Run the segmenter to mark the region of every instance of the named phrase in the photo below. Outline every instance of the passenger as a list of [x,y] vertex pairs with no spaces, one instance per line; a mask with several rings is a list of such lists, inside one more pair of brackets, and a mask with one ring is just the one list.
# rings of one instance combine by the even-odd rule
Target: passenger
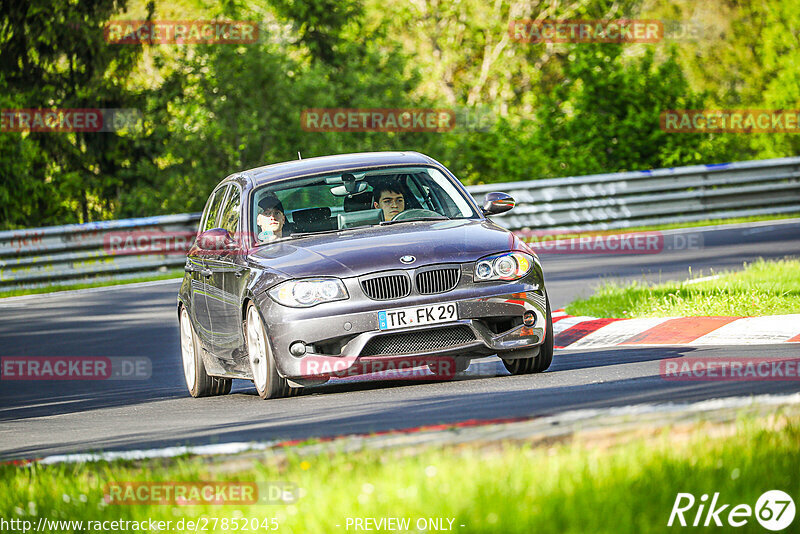
[[398,186],[391,184],[379,186],[373,190],[373,208],[382,210],[385,222],[390,220],[401,212],[405,210],[405,206],[404,195],[400,192]]
[[258,202],[259,212],[257,218],[257,224],[261,230],[258,236],[258,242],[270,242],[284,236],[284,226],[286,220],[282,204],[278,198],[274,195],[270,194]]

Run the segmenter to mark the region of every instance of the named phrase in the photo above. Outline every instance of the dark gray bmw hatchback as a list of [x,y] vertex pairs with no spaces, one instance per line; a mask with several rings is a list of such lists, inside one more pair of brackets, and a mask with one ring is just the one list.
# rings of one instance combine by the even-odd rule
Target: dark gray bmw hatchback
[[497,354],[512,374],[542,372],[550,366],[553,354],[552,320],[541,265],[534,251],[515,235],[486,218],[512,209],[515,201],[504,193],[489,193],[479,207],[455,176],[436,160],[412,151],[337,155],[286,162],[232,174],[215,187],[205,207],[194,244],[187,255],[186,273],[177,298],[183,368],[189,391],[195,397],[229,393],[233,378],[253,381],[262,399],[286,396],[299,387],[324,383],[331,377],[370,373],[403,363],[409,366],[428,366],[433,377],[448,378],[466,369],[471,359]]

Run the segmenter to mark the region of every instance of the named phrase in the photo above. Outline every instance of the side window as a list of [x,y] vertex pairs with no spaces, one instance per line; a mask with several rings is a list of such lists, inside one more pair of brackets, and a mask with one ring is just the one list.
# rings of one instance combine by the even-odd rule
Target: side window
[[203,225],[200,232],[203,232],[217,227],[216,222],[219,211],[226,192],[228,188],[224,187],[217,190],[213,197],[209,201],[206,212],[203,219]]
[[219,226],[227,230],[232,236],[236,235],[240,215],[241,199],[241,193],[238,187],[234,186],[231,186],[231,192],[223,210]]

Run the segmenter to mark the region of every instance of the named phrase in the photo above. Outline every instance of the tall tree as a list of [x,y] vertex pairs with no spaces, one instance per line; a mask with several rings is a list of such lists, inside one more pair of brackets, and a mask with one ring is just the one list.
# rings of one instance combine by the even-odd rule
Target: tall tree
[[[0,93],[13,95],[2,100],[3,109],[14,108],[52,109],[59,108],[138,108],[144,103],[144,96],[128,89],[128,78],[140,55],[140,45],[110,45],[104,38],[104,24],[111,16],[125,10],[125,0],[74,0],[59,2],[44,0],[30,0],[25,2],[3,2],[0,6]],[[3,213],[5,227],[87,221],[113,214],[116,192],[137,177],[124,174],[127,163],[136,158],[140,147],[114,132],[2,132],[0,136],[0,155],[18,154],[26,159],[21,173],[14,157],[2,157],[0,196],[12,201]]]

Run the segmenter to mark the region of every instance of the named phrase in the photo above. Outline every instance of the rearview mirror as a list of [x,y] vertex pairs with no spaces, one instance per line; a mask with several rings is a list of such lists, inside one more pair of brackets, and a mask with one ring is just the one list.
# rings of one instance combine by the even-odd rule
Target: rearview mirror
[[485,196],[482,210],[484,215],[495,215],[507,212],[515,206],[515,200],[508,194],[500,192],[490,192]]
[[227,230],[223,228],[214,228],[205,231],[200,234],[197,239],[197,244],[201,249],[208,250],[224,251],[236,248],[236,242]]
[[368,190],[369,185],[365,182],[347,182],[343,185],[335,186],[330,189],[332,195],[338,197],[342,197],[350,195],[355,194],[361,193]]

